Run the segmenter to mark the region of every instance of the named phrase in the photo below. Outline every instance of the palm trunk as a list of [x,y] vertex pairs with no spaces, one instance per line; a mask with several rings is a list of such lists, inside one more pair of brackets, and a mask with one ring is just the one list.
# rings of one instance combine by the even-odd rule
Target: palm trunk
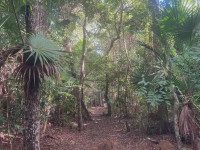
[[26,85],[24,90],[26,91],[25,95],[25,99],[24,118],[24,150],[40,150],[40,95],[39,86],[31,87],[27,89],[27,87]]

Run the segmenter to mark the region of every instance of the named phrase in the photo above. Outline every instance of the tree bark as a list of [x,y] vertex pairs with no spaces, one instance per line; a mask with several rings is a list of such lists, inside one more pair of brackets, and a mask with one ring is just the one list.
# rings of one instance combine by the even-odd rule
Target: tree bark
[[92,121],[91,115],[89,113],[84,102],[83,103],[83,99],[81,102],[82,114],[83,119],[88,121]]
[[[29,77],[26,76],[24,80],[24,91],[25,95],[24,112],[24,127],[23,134],[24,138],[23,149],[26,150],[40,150],[40,96],[39,81],[37,76],[36,80],[30,79],[30,83],[29,81]],[[33,3],[32,10],[31,9],[29,5],[26,6],[26,13],[25,17],[26,25],[26,30],[27,36],[28,36],[34,33],[38,33],[38,32],[42,31],[42,27],[43,23],[41,17],[42,17],[41,12],[40,6],[38,1],[37,1]],[[31,60],[29,59],[28,63],[26,61],[29,54],[27,54],[23,56],[24,65],[25,64],[31,65],[33,64]]]
[[123,31],[123,39],[125,50],[126,56],[128,61],[126,73],[125,80],[125,85],[126,83],[125,89],[125,93],[124,98],[125,104],[124,108],[125,106],[125,115],[127,118],[129,114],[128,113],[127,98],[128,100],[128,76],[129,70],[131,66],[131,60],[129,59],[127,46],[124,33]]
[[159,122],[159,132],[160,134],[164,134],[168,132],[168,112],[167,105],[165,104],[160,104],[158,105],[158,109],[157,113],[160,119]]
[[24,90],[26,91],[25,98],[24,117],[24,150],[40,150],[40,95],[39,86],[31,87],[28,90],[26,85]]
[[105,96],[104,97],[107,104],[108,113],[106,114],[109,116],[111,116],[111,106],[109,102],[108,94],[109,90],[109,83],[108,74],[106,74],[106,83],[105,92]]

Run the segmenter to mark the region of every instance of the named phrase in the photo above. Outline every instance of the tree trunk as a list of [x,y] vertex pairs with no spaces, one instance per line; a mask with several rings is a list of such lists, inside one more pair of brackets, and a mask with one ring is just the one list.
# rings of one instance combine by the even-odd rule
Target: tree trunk
[[87,121],[92,121],[91,115],[89,113],[84,102],[82,101],[81,101],[82,115],[83,119]]
[[106,114],[109,116],[111,116],[111,106],[109,102],[108,94],[109,88],[109,83],[108,74],[106,74],[106,82],[105,93],[105,97],[104,97],[107,104],[108,113]]
[[[86,107],[84,101],[83,103],[83,99],[81,103],[82,109],[81,107],[82,114],[82,118],[83,116],[84,120],[91,121],[92,119]],[[72,52],[70,39],[71,38],[67,37],[66,42],[67,51],[69,52],[69,56],[71,57],[72,60]],[[75,71],[74,64],[71,60],[70,66],[72,77],[75,79],[77,79],[77,75]],[[77,100],[79,96],[78,88],[75,88],[72,92],[73,94],[76,98]]]
[[84,69],[85,61],[86,45],[86,30],[87,18],[85,14],[83,29],[83,39],[82,54],[81,63],[80,74],[80,78],[79,83],[81,86],[81,88],[79,88],[79,96],[77,101],[78,107],[78,128],[80,132],[82,129],[82,103],[84,97],[83,93],[84,94],[83,90],[85,89],[83,89],[84,83],[84,71],[85,67]]
[[26,85],[24,90],[26,91],[25,94],[25,98],[24,117],[24,150],[40,150],[40,95],[39,86],[31,87],[28,90]]
[[[40,150],[40,96],[39,81],[38,79],[34,80],[32,79],[29,84],[28,80],[31,80],[26,75],[24,82],[25,103],[24,104],[24,128],[23,132],[24,138],[23,149],[26,150]],[[32,9],[32,11],[30,6],[28,4],[26,7],[26,13],[25,17],[26,25],[26,32],[28,36],[34,33],[38,33],[38,32],[42,31],[41,28],[43,24],[42,20],[41,9],[38,1],[37,1],[33,3]],[[30,59],[27,63],[26,61],[29,54],[25,54],[23,60],[24,65],[25,64],[30,62],[29,66],[30,65],[32,64]]]
[[172,66],[172,62],[169,50],[167,41],[165,39],[165,49],[167,56],[169,65],[169,69],[168,74],[170,85],[172,97],[174,98],[174,108],[173,112],[174,122],[174,128],[176,140],[178,145],[178,149],[181,150],[182,150],[182,145],[179,131],[178,120],[178,112],[179,104],[179,100],[175,92],[174,85],[173,87],[172,80],[173,73]]
[[168,124],[169,126],[168,119],[168,112],[167,105],[165,104],[160,104],[158,105],[158,109],[157,113],[160,119],[159,122],[159,132],[160,134],[164,134],[168,132]]
[[173,112],[174,118],[174,128],[177,144],[178,142],[178,146],[179,150],[182,150],[182,145],[179,131],[178,120],[178,115],[179,101],[174,89],[174,86],[171,84],[170,86],[172,91],[172,95],[174,99],[174,108]]

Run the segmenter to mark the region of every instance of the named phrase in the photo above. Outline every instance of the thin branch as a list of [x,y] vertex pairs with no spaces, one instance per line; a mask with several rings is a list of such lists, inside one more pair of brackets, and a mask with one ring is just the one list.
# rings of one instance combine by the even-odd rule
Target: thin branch
[[[119,10],[116,11],[115,16],[114,14],[115,24],[115,28],[117,35],[117,37],[113,38],[111,41],[109,48],[107,52],[107,56],[108,55],[114,44],[114,42],[118,40],[119,39],[120,39],[121,26],[122,22],[123,7],[123,1],[121,4],[121,8],[120,6]],[[117,29],[117,27],[116,16],[118,12],[119,11],[121,10],[120,17],[119,25]]]
[[16,13],[14,5],[13,0],[11,0],[11,2],[13,9],[16,20],[18,28],[18,29],[22,43],[24,46],[24,41],[22,37],[21,30],[20,28],[18,19]]

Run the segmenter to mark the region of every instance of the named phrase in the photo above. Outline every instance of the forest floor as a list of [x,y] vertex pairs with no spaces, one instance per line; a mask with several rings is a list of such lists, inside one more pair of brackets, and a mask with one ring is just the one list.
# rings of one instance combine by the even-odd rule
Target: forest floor
[[[110,117],[102,115],[104,111],[105,107],[93,107],[91,108],[93,119],[93,121],[89,121],[84,124],[85,128],[84,130],[80,132],[76,130],[73,130],[68,127],[50,129],[46,135],[41,141],[41,149],[44,150],[109,150],[113,147],[114,150],[156,150],[160,149],[159,145],[153,143],[147,139],[147,135],[134,131],[126,132],[125,124],[125,120],[120,119],[119,117]],[[170,150],[177,150],[175,140],[173,135],[160,135],[158,136],[149,137],[155,140],[161,140],[159,139],[165,140],[171,142],[173,146]],[[126,121],[130,121],[127,118]]]
[[[148,136],[145,134],[131,130],[130,132],[126,132],[125,125],[124,121],[131,121],[127,119],[121,119],[118,117],[113,117],[103,116],[104,107],[92,107],[91,109],[92,113],[93,121],[85,122],[84,125],[84,130],[80,132],[75,129],[77,128],[66,126],[68,127],[56,127],[52,126],[48,128],[45,134],[41,140],[41,150],[113,150],[129,150],[158,150],[162,149],[175,150],[177,149],[174,137],[174,135],[162,135]],[[10,150],[9,146],[0,142],[0,147],[2,146],[4,150]],[[19,142],[12,145],[14,150],[20,149]],[[163,141],[156,144],[151,140],[155,141]],[[149,138],[152,140],[147,139]]]

